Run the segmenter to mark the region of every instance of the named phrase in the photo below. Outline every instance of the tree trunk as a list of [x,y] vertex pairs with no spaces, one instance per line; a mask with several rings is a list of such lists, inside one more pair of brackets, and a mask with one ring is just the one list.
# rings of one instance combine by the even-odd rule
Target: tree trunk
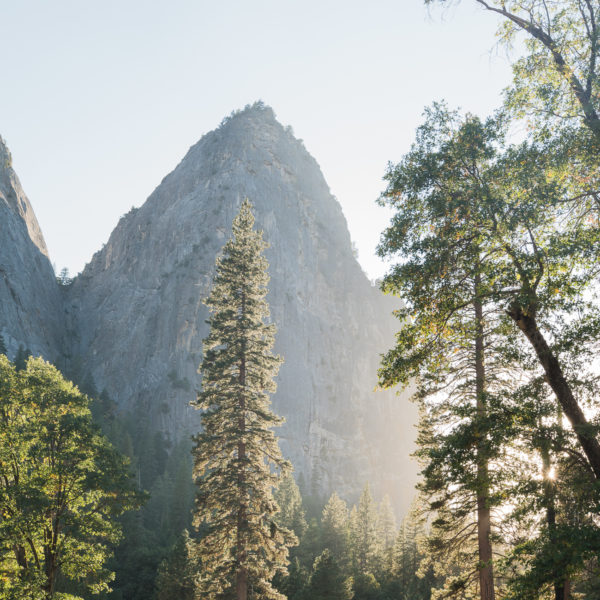
[[478,276],[476,282],[476,298],[474,302],[476,325],[475,352],[476,391],[478,429],[477,458],[477,521],[480,594],[481,600],[495,600],[492,547],[491,542],[491,522],[489,502],[489,480],[488,463],[485,434],[481,432],[481,423],[485,422],[486,414],[485,382],[483,311],[481,301],[477,298]]
[[54,597],[55,591],[57,571],[58,571],[56,554],[46,547],[44,552],[45,556],[45,569],[46,581],[43,586],[46,598],[50,600]]
[[24,571],[28,568],[28,564],[27,559],[25,548],[21,545],[14,545],[13,548],[15,559],[19,567]]
[[238,570],[236,576],[236,596],[237,600],[247,600],[248,590],[248,575],[246,569],[242,568]]
[[[555,487],[550,475],[551,468],[550,459],[550,454],[547,441],[543,441],[541,449],[544,498],[544,502],[546,506],[546,520],[548,527],[550,539],[553,547],[557,544],[555,532],[556,526]],[[565,600],[564,589],[564,581],[554,572],[554,596],[555,600]]]
[[[239,399],[240,416],[238,422],[240,440],[238,444],[238,489],[240,497],[240,503],[237,522],[237,539],[236,558],[237,562],[236,585],[236,600],[247,600],[248,588],[248,573],[245,566],[246,558],[246,546],[245,533],[247,526],[246,485],[245,474],[246,446],[244,435],[246,429],[245,417],[246,401],[245,394],[241,391]],[[242,338],[242,348],[239,369],[239,383],[241,388],[245,388],[246,372],[246,354],[244,341]],[[245,316],[245,297],[242,295],[242,316]]]
[[563,596],[564,600],[571,600],[571,583],[569,578],[568,577],[564,583],[564,588],[563,586],[564,591],[564,595]]
[[514,304],[507,312],[528,339],[545,371],[547,382],[552,389],[564,413],[568,419],[588,460],[596,479],[600,479],[600,445],[582,411],[573,395],[572,391],[563,373],[557,358],[552,352],[537,325],[536,318],[525,314],[520,306]]
[[[572,64],[568,64],[555,39],[551,36],[550,29],[545,30],[536,24],[533,18],[529,19],[523,18],[514,13],[509,12],[504,6],[498,8],[488,5],[485,0],[475,0],[490,11],[501,15],[514,23],[544,45],[550,53],[555,66],[559,74],[566,80],[582,110],[584,125],[588,127],[600,143],[600,116],[594,107],[591,96],[591,87],[584,87],[584,83],[576,75]],[[590,65],[589,76],[594,78],[595,74],[592,65]],[[587,17],[595,22],[595,17],[593,13]],[[592,45],[592,54],[594,49]]]

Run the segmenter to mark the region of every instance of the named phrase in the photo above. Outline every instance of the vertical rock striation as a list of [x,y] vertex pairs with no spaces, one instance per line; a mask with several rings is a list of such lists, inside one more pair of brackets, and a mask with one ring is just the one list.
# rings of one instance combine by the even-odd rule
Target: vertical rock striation
[[269,300],[272,318],[278,329],[275,351],[284,357],[273,402],[275,411],[288,420],[279,431],[283,453],[292,460],[297,473],[324,495],[335,489],[353,501],[367,480],[378,493],[390,493],[401,511],[412,497],[416,469],[408,457],[412,448],[414,413],[409,404],[390,392],[374,392],[379,355],[390,347],[397,324],[390,315],[394,304],[371,285],[355,259],[345,219],[314,160],[297,139],[277,122],[271,109],[259,104],[233,115],[199,141],[139,209],[133,209],[122,218],[105,245],[68,288],[56,283],[37,220],[10,164],[10,153],[0,141],[0,329],[13,356],[20,344],[54,361],[81,381],[93,379],[97,390],[105,389],[122,409],[149,419],[174,442],[198,428],[199,416],[189,405],[200,385],[197,370],[202,357],[202,339],[207,335],[207,311],[203,303],[210,289],[217,254],[230,234],[231,222],[245,196],[254,202],[257,226],[264,230],[271,277]]
[[230,117],[191,148],[176,169],[166,177],[142,207],[124,215],[107,243],[70,287],[67,312],[78,337],[69,353],[89,367],[98,389],[105,388],[121,407],[150,414],[156,426],[176,438],[196,428],[198,420],[189,404],[198,385],[197,369],[201,359],[207,313],[203,303],[211,284],[216,256],[229,235],[233,218],[245,196],[254,203],[258,228],[264,229],[271,277],[269,300],[272,317],[278,328],[276,351],[285,357],[273,402],[275,411],[287,419],[280,431],[282,449],[305,479],[324,494],[336,488],[352,499],[367,480],[400,500],[412,496],[413,467],[409,464],[410,441],[414,436],[406,404],[387,392],[374,392],[379,355],[391,345],[392,320],[390,302],[369,282],[354,257],[346,221],[317,164],[297,139],[276,121],[272,109],[256,105]]
[[55,360],[59,357],[62,344],[63,331],[61,290],[57,284],[42,234],[31,206],[12,167],[11,155],[4,141],[0,137],[0,332],[6,343],[9,356],[14,356],[19,346],[28,347],[33,353]]

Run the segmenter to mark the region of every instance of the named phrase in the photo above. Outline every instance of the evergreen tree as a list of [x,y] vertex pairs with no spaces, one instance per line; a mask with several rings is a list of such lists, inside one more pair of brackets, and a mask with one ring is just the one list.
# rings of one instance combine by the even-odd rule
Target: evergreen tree
[[187,530],[184,530],[166,559],[160,565],[157,576],[157,590],[155,600],[195,600],[195,580],[197,568],[192,558],[194,554],[191,541]]
[[28,359],[32,354],[29,348],[25,349],[22,345],[19,345],[14,361],[15,368],[19,371],[25,370]]
[[382,600],[382,592],[380,583],[370,571],[365,573],[356,573],[353,578],[352,584],[355,600]]
[[305,512],[300,491],[291,473],[287,473],[282,479],[274,494],[274,497],[279,507],[280,511],[276,519],[278,525],[293,532],[298,538],[302,538],[308,527],[305,516]]
[[301,564],[300,560],[296,557],[291,562],[288,575],[284,578],[278,587],[279,591],[283,593],[288,600],[309,600],[307,597],[307,589],[309,582],[310,574],[308,569]]
[[393,550],[397,534],[396,519],[391,504],[390,497],[386,494],[379,506],[377,517],[377,554],[378,570],[385,572],[390,572],[393,567]]
[[365,574],[372,571],[375,566],[375,562],[377,551],[377,515],[376,506],[371,495],[368,482],[364,488],[355,511],[354,507],[351,516],[350,531],[351,547],[353,558],[354,567],[358,574]]
[[349,537],[349,512],[346,504],[335,491],[331,496],[323,510],[321,521],[321,536],[323,548],[328,548],[342,567],[346,567],[348,563]]
[[2,335],[0,333],[0,354],[6,355],[7,353],[7,348],[5,344],[5,341]]
[[270,313],[265,299],[268,283],[267,262],[263,255],[266,246],[261,233],[253,230],[254,220],[249,200],[245,200],[233,223],[233,236],[226,244],[217,264],[213,288],[206,302],[212,313],[209,319],[210,331],[204,342],[204,359],[201,366],[202,390],[198,396],[197,407],[204,410],[202,417],[203,431],[194,438],[195,475],[198,492],[194,521],[196,526],[203,526],[207,529],[198,544],[198,555],[203,567],[198,589],[205,599],[234,597],[240,600],[255,598],[280,600],[284,597],[270,585],[275,572],[285,569],[289,545],[293,544],[293,534],[276,525],[278,509],[271,490],[280,482],[280,472],[289,472],[290,465],[282,456],[272,429],[283,421],[270,410],[269,394],[275,391],[274,381],[281,359],[272,354],[275,326],[264,323]]
[[73,280],[70,276],[68,268],[64,267],[56,277],[57,283],[62,286],[68,286],[72,284]]
[[[580,406],[592,395],[594,377],[581,357],[587,352],[589,365],[600,333],[598,313],[585,298],[597,280],[594,256],[599,232],[592,219],[583,218],[570,199],[562,168],[549,149],[538,145],[505,146],[503,120],[491,119],[484,122],[470,115],[463,119],[436,104],[418,133],[417,141],[405,159],[388,173],[390,185],[381,199],[397,209],[392,226],[385,232],[380,253],[399,257],[399,262],[384,281],[385,290],[402,295],[406,305],[397,314],[404,321],[395,349],[385,356],[381,373],[384,384],[417,378],[422,411],[419,456],[426,464],[422,489],[437,517],[432,523],[432,551],[464,572],[450,585],[457,591],[461,585],[479,588],[484,598],[494,598],[491,523],[493,505],[502,501],[502,473],[496,464],[514,441],[515,425],[525,418],[528,401],[508,412],[506,398],[513,393],[517,374],[538,374],[541,368],[563,414],[569,419],[583,455],[596,478],[600,478],[600,447],[595,426]],[[476,569],[463,570],[467,562]],[[523,369],[525,356],[530,367]]]
[[319,555],[323,549],[321,530],[321,524],[316,518],[312,518],[309,523],[306,532],[302,538],[302,542],[298,547],[294,549],[294,555],[299,558],[300,561],[303,566],[309,569],[313,566],[315,557]]
[[353,594],[351,590],[351,581],[344,576],[337,562],[328,549],[325,549],[321,555],[315,559],[313,570],[308,588],[308,597],[312,600],[349,600],[353,598]]
[[[146,600],[154,597],[158,584],[157,575],[160,565],[167,560],[184,529],[191,528],[191,513],[195,492],[192,474],[191,440],[180,441],[169,453],[170,442],[152,427],[148,418],[140,418],[139,414],[119,412],[116,404],[104,389],[100,396],[92,399],[91,408],[94,420],[103,430],[119,451],[130,458],[130,472],[135,475],[135,482],[139,490],[145,489],[150,495],[150,501],[137,513],[124,515],[120,520],[123,530],[123,539],[115,551],[115,559],[110,564],[116,575],[111,600]],[[75,371],[82,382],[80,390],[89,385],[91,381],[81,363]]]
[[169,502],[170,512],[170,532],[177,534],[184,529],[188,529],[191,525],[191,509],[193,505],[194,491],[190,450],[188,440],[185,440],[176,446],[169,457],[166,468],[167,473],[173,473],[173,483]]
[[389,596],[403,600],[414,600],[418,599],[429,600],[432,589],[436,587],[436,580],[433,574],[433,569],[426,565],[420,566],[423,555],[419,549],[418,539],[424,534],[424,529],[420,521],[416,507],[413,507],[408,515],[403,519],[393,547],[393,563],[386,587]]
[[[494,153],[481,141],[494,130],[493,125],[482,126],[476,119],[467,120],[453,136],[448,134],[457,116],[436,105],[419,133],[412,150],[390,175],[392,182],[385,194],[398,208],[394,224],[384,234],[380,252],[396,253],[402,248],[404,258],[384,280],[385,289],[399,293],[406,299],[405,315],[411,314],[397,338],[397,346],[384,359],[381,374],[396,381],[410,372],[418,377],[416,398],[420,401],[422,415],[418,454],[425,465],[421,487],[438,516],[432,528],[438,563],[450,557],[451,544],[461,553],[470,550],[471,537],[478,536],[478,552],[470,558],[469,576],[461,580],[463,588],[479,586],[481,600],[495,600],[492,562],[489,463],[491,456],[487,426],[491,375],[489,362],[484,355],[484,348],[490,346],[501,311],[488,308],[485,265],[481,264],[482,244],[474,232],[467,231],[477,196],[468,178],[462,178],[462,164],[469,163],[476,172]],[[392,199],[400,189],[402,193],[402,203]]]
[[[530,598],[553,590],[555,600],[567,600],[580,591],[582,584],[594,579],[594,559],[600,555],[600,529],[593,523],[597,520],[598,492],[590,483],[589,471],[582,464],[576,449],[576,441],[571,430],[564,428],[541,377],[522,387],[513,401],[520,414],[518,444],[513,444],[515,457],[507,469],[509,477],[503,491],[511,499],[510,506],[504,517],[505,527],[512,534],[506,541],[508,546],[503,568],[510,576],[507,580],[505,598]],[[511,412],[518,413],[515,405]]]

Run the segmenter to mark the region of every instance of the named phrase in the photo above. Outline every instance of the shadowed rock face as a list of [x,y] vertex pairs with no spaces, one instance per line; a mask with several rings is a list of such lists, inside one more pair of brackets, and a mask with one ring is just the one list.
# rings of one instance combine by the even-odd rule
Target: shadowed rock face
[[12,167],[11,154],[0,137],[0,333],[4,338],[10,357],[14,355],[21,344],[37,355],[43,355],[54,361],[58,358],[62,344],[63,329],[61,291],[57,285],[42,234],[31,206]]
[[284,357],[273,402],[274,410],[287,419],[279,431],[282,450],[306,480],[325,495],[335,489],[353,501],[368,479],[377,493],[390,492],[401,511],[412,497],[415,468],[409,461],[415,414],[408,403],[389,392],[373,392],[380,353],[390,347],[397,323],[389,316],[394,304],[371,285],[355,260],[346,223],[340,207],[331,194],[317,164],[291,132],[278,124],[270,108],[256,105],[232,116],[193,146],[175,170],[166,177],[142,207],[125,214],[104,246],[65,292],[64,308],[70,343],[63,348],[67,369],[75,362],[124,409],[146,415],[174,441],[198,428],[199,414],[188,405],[199,385],[197,370],[202,357],[202,339],[207,335],[207,311],[202,302],[209,292],[216,256],[230,235],[232,220],[246,196],[254,203],[257,228],[264,229],[271,280],[268,299],[278,332],[275,350]]

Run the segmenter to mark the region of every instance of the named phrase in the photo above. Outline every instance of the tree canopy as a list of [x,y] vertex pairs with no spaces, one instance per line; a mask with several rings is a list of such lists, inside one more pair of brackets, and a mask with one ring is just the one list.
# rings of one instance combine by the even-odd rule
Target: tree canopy
[[53,598],[68,589],[80,587],[94,593],[107,590],[114,575],[105,565],[121,532],[117,517],[125,511],[139,506],[141,497],[135,490],[126,461],[107,441],[92,422],[88,398],[62,376],[56,368],[39,358],[29,358],[24,369],[19,371],[4,356],[0,356],[0,515],[0,565],[3,575],[0,579],[0,594],[7,598]]

